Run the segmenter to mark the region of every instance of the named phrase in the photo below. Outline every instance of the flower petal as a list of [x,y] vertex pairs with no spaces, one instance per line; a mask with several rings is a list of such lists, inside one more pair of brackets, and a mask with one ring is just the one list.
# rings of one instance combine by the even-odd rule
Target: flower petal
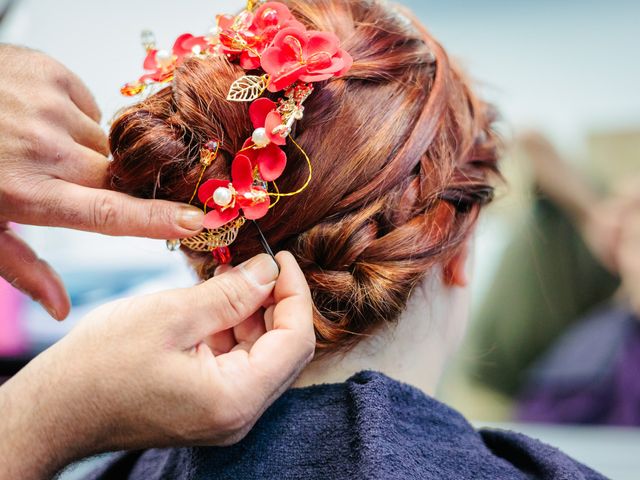
[[306,66],[296,63],[290,63],[283,68],[278,74],[272,77],[269,85],[268,90],[272,92],[276,92],[285,89],[297,81],[306,70]]
[[232,181],[233,186],[240,194],[250,190],[253,180],[253,169],[250,161],[248,157],[242,154],[238,154],[233,160],[231,169]]
[[226,224],[238,217],[239,213],[239,206],[236,205],[235,207],[226,209],[224,211],[218,210],[213,210],[205,214],[203,222],[204,227],[212,230],[220,227]]
[[288,27],[279,31],[273,40],[273,45],[277,47],[285,50],[287,55],[293,56],[297,61],[306,56],[306,49],[308,40],[308,36],[306,30],[293,27]]
[[217,15],[216,18],[217,27],[221,30],[226,30],[231,28],[234,22],[235,18],[234,16],[230,15]]
[[211,208],[216,207],[212,200],[213,194],[217,188],[226,187],[230,184],[229,180],[214,179],[210,179],[205,182],[199,187],[198,192],[198,198],[200,202],[206,205]]
[[250,160],[252,167],[257,166],[258,158],[258,150],[253,148],[249,148],[253,143],[252,138],[248,138],[244,143],[242,147],[242,154],[246,156]]
[[252,26],[259,30],[261,30],[271,26],[277,26],[289,21],[293,17],[287,6],[279,2],[266,2],[255,11],[253,22]]
[[[324,70],[334,68],[334,60],[328,53],[324,52],[320,52],[312,55],[307,59],[307,70],[315,72]],[[342,66],[342,60],[338,58],[339,65],[336,69],[337,72]]]
[[202,53],[206,52],[210,45],[206,37],[202,36],[192,36],[191,38],[184,41],[181,46],[186,51],[185,55],[190,55],[198,53]]
[[286,145],[286,138],[278,134],[274,134],[272,133],[275,128],[282,124],[283,121],[281,116],[278,112],[274,110],[268,114],[265,124],[265,129],[267,136],[271,142],[277,145]]
[[148,52],[146,57],[145,58],[143,65],[144,70],[156,70],[158,67],[156,57],[158,51],[157,49],[153,49]]
[[333,32],[312,31],[308,31],[307,55],[310,56],[323,52],[332,57],[338,50],[340,42],[337,36]]
[[249,115],[254,128],[260,128],[265,126],[267,115],[276,108],[275,102],[263,97],[264,98],[259,98],[252,102],[249,108]]
[[309,74],[300,76],[300,80],[303,82],[308,83],[318,82],[322,81],[327,80],[335,76],[335,74],[333,73],[329,73],[325,74]]
[[334,58],[341,58],[344,64],[342,69],[335,74],[336,77],[342,76],[352,67],[353,63],[353,58],[346,50],[340,49],[337,54]]
[[296,59],[280,48],[275,45],[265,49],[265,50],[262,54],[260,62],[263,70],[270,75],[277,75],[287,63],[295,62]]
[[184,45],[189,41],[195,37],[191,34],[187,33],[178,37],[174,43],[173,50],[173,54],[180,58],[181,58],[192,53],[191,49]]
[[263,180],[267,181],[267,182],[276,180],[283,172],[286,166],[286,153],[275,144],[271,143],[266,147],[259,150],[258,149],[257,162],[260,174]]
[[249,220],[255,220],[263,217],[267,214],[269,210],[270,200],[268,195],[263,202],[258,203],[254,205],[246,206],[248,205],[242,206],[242,210],[245,217]]
[[240,56],[240,66],[245,70],[254,70],[260,68],[260,58],[254,54],[247,50],[243,50]]

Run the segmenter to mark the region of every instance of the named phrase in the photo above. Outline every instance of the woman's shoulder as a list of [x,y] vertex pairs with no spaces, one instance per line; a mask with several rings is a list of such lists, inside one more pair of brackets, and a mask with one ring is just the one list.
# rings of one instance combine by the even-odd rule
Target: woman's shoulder
[[[112,463],[112,468],[118,466],[119,476],[109,476],[107,469],[94,479],[114,478],[149,479],[161,478],[190,479],[218,478],[231,479],[365,478],[370,479],[500,479],[537,478],[598,479],[603,478],[555,449],[520,434],[497,431],[477,431],[456,411],[410,386],[396,381],[380,373],[368,371],[356,374],[344,383],[319,385],[289,390],[267,410],[247,437],[237,444],[229,447],[158,449],[138,453],[135,458],[125,456]],[[123,467],[129,469],[129,475],[122,476]]]

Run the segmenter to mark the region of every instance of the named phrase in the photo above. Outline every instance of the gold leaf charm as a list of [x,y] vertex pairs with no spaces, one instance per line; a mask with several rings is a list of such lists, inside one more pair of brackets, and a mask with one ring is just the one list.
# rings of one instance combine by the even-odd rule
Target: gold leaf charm
[[254,100],[261,96],[268,86],[269,76],[267,75],[258,76],[254,75],[245,75],[236,80],[231,86],[226,100],[237,102],[249,102]]
[[238,217],[238,218],[214,230],[206,230],[195,236],[187,238],[181,240],[181,244],[191,250],[201,252],[211,251],[219,247],[229,246],[237,238],[238,230],[246,221],[244,217]]

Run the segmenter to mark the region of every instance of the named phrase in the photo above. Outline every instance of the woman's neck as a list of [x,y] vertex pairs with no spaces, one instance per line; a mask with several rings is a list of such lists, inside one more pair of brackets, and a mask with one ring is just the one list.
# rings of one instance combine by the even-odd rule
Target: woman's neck
[[412,293],[406,309],[402,314],[397,324],[383,326],[376,332],[364,338],[352,349],[345,353],[329,355],[314,361],[305,369],[294,385],[300,387],[314,384],[343,382],[356,373],[363,370],[376,370],[396,380],[413,385],[429,395],[434,395],[443,370],[448,359],[460,343],[466,322],[468,305],[468,288],[445,287],[442,283],[440,274],[431,274]]

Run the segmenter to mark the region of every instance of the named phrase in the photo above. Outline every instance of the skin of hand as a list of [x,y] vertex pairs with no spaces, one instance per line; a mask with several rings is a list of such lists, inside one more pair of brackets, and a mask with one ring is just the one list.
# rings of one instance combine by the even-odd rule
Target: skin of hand
[[156,238],[181,238],[196,234],[201,228],[203,213],[195,207],[158,200],[141,200],[107,190],[108,142],[105,133],[99,126],[100,112],[92,96],[80,79],[60,64],[42,53],[8,45],[0,45],[0,189],[0,276],[41,303],[53,317],[60,320],[67,316],[70,308],[68,297],[61,280],[46,262],[40,259],[9,227],[9,222],[34,225],[64,227],[113,235],[129,235]]
[[[262,254],[195,287],[119,301],[102,307],[90,314],[66,337],[41,355],[0,388],[0,478],[40,479],[49,478],[59,469],[76,459],[103,451],[186,445],[229,445],[243,438],[268,406],[291,384],[314,354],[315,340],[312,319],[312,301],[307,283],[293,256],[286,251],[276,256],[281,272],[269,256]],[[234,337],[233,346],[226,341]]]

